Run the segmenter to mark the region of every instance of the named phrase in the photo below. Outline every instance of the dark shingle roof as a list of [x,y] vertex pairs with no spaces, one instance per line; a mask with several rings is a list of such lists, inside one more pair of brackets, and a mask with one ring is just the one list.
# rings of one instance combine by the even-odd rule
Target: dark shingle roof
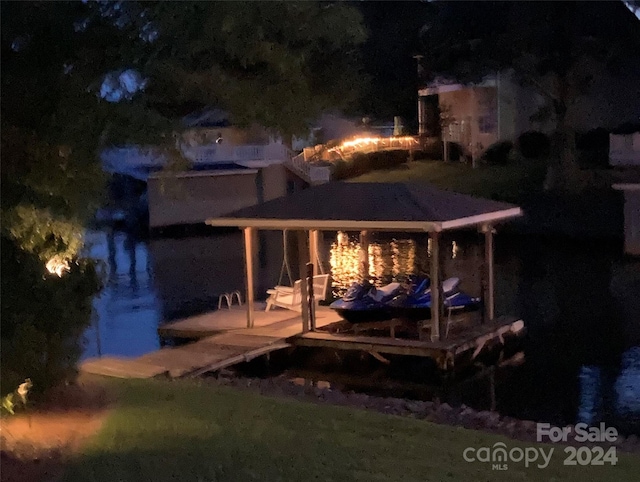
[[520,215],[520,209],[514,205],[470,196],[443,190],[425,184],[332,182],[304,190],[287,196],[233,212],[206,222],[220,226],[232,226],[277,227],[280,220],[283,227],[294,227],[312,229],[315,221],[319,228],[339,225],[343,228],[382,229],[402,223],[409,229],[436,230],[500,220]]

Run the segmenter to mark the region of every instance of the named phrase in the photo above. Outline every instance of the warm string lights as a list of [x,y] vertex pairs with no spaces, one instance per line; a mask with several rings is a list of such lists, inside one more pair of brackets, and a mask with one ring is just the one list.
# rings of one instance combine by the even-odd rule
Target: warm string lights
[[401,136],[397,137],[362,137],[356,138],[342,142],[340,145],[329,149],[329,152],[342,152],[347,151],[351,152],[361,150],[372,150],[393,148],[404,149],[409,149],[418,145],[418,140],[412,136]]

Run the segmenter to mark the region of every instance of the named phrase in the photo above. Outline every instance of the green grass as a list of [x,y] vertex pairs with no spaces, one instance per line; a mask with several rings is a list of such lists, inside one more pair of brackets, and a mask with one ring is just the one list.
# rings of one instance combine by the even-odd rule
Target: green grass
[[430,183],[440,188],[447,189],[462,193],[511,202],[520,202],[524,196],[541,191],[547,165],[542,161],[532,161],[513,163],[502,166],[482,166],[473,170],[470,165],[456,162],[448,163],[440,161],[414,161],[393,169],[373,171],[350,180],[354,182],[423,182]]
[[499,441],[505,442],[508,448],[525,445],[495,435],[361,410],[264,397],[251,392],[207,385],[200,381],[108,381],[118,391],[119,403],[107,420],[101,432],[70,464],[63,481],[244,481],[251,480],[274,481],[432,481],[553,480],[574,481],[601,480],[632,481],[640,471],[640,458],[620,455],[617,467],[564,467],[562,447],[556,446],[552,464],[544,470],[515,463],[505,472],[492,471],[488,464],[465,462],[461,455],[467,446],[490,446]]

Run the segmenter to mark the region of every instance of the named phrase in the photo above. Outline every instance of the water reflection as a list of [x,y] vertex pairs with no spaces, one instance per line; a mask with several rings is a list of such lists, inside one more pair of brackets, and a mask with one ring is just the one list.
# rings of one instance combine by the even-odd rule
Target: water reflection
[[[524,365],[500,372],[497,381],[498,410],[512,416],[561,424],[579,421],[638,425],[640,411],[640,263],[616,259],[617,246],[514,237],[497,234],[496,240],[495,272],[496,288],[496,313],[522,316],[528,329]],[[119,232],[90,232],[90,255],[103,261],[108,282],[106,288],[94,302],[96,316],[94,324],[87,332],[86,356],[106,355],[135,356],[159,348],[156,331],[159,322],[215,309],[219,293],[244,288],[242,239],[239,233],[144,240]],[[406,236],[385,234],[371,237],[367,254],[369,262],[368,276],[377,284],[384,284],[410,274],[429,274],[429,238],[425,235]],[[456,233],[454,237],[443,235],[443,277],[459,276],[462,290],[479,297],[483,254],[482,237],[476,233]],[[343,292],[352,282],[360,279],[363,254],[356,233],[325,233],[321,258],[330,262],[335,294]],[[283,260],[283,239],[280,232],[263,233],[260,244],[265,250],[259,261],[257,292],[264,294],[267,288],[276,285]],[[370,372],[357,373],[361,384],[378,385],[383,370],[386,380],[404,380],[408,375],[399,366],[383,367],[374,362]],[[290,262],[296,278],[298,265],[296,251],[292,250]],[[469,383],[467,390],[474,390],[485,382]],[[327,381],[330,374],[323,370],[317,377]]]
[[156,330],[161,317],[161,308],[154,284],[154,275],[146,243],[139,240],[133,235],[111,231],[102,232],[94,231],[87,234],[87,254],[101,263],[106,286],[93,303],[94,312],[92,325],[85,334],[85,358],[103,355],[138,356],[159,348],[159,342]]
[[[376,286],[381,286],[394,281],[405,281],[409,275],[428,275],[430,270],[431,240],[425,235],[415,235],[410,238],[391,237],[380,234],[371,239],[368,244],[368,274],[366,278]],[[335,237],[335,241],[330,244],[329,251],[334,296],[338,297],[343,295],[352,283],[361,281],[365,278],[363,259],[364,255],[357,233],[338,232]],[[482,251],[474,242],[473,236],[456,241],[443,236],[444,242],[442,270],[445,277],[457,276],[463,279],[465,291],[478,297],[480,290],[480,281],[482,262]]]
[[622,369],[615,383],[616,401],[616,406],[621,415],[630,415],[634,413],[635,417],[640,417],[640,347],[633,347],[624,353],[622,357]]
[[578,410],[577,420],[590,425],[596,422],[595,418],[602,410],[601,375],[601,368],[596,366],[582,366],[579,374],[580,388],[580,404]]

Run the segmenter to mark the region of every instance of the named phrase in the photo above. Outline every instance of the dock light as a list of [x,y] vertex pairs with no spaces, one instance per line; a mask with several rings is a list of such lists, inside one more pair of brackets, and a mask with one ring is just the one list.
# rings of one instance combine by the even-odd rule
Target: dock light
[[69,261],[61,256],[55,256],[49,260],[46,264],[46,268],[48,272],[52,274],[56,274],[58,277],[62,277],[66,272],[70,271]]

